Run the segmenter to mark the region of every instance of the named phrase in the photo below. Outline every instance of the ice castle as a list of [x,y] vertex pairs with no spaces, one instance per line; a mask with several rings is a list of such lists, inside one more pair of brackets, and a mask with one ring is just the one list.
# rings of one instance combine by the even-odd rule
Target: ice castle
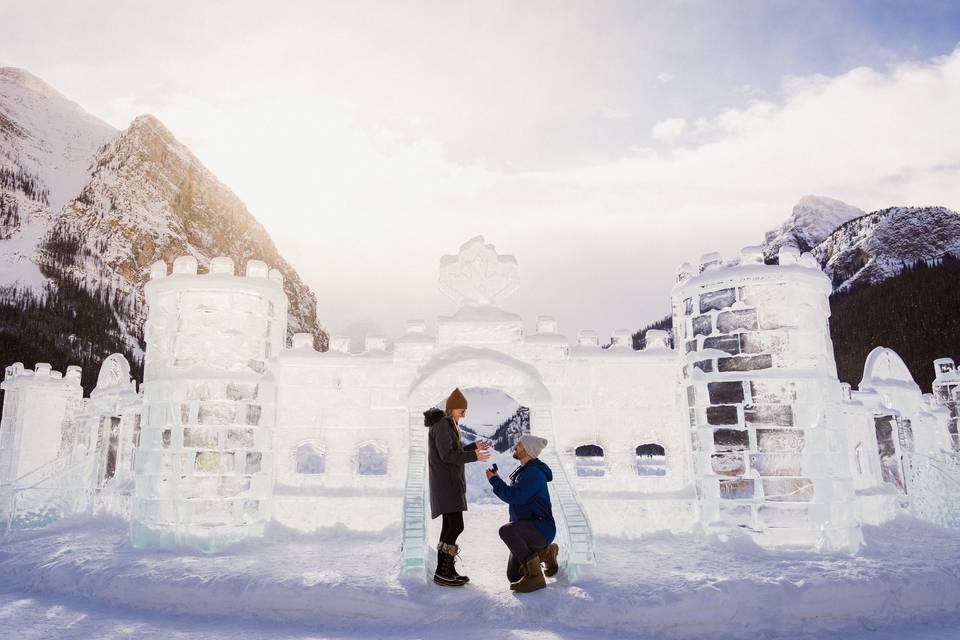
[[529,409],[530,431],[551,441],[542,456],[557,472],[552,486],[565,565],[571,575],[594,561],[593,534],[633,537],[660,530],[750,535],[760,545],[855,553],[861,543],[861,524],[881,523],[905,511],[945,526],[960,526],[957,408],[960,378],[951,359],[937,359],[933,393],[924,395],[897,354],[880,346],[868,356],[857,391],[838,381],[828,323],[830,284],[812,256],[783,247],[777,264],[765,264],[760,247],[746,247],[731,261],[713,253],[680,268],[672,293],[673,347],[666,332],[647,331],[645,350],[634,351],[630,331],[617,331],[603,347],[595,331],[582,331],[570,341],[550,316],[537,317],[535,334],[525,334],[523,319],[501,308],[518,286],[517,262],[477,236],[440,262],[440,290],[459,305],[453,316],[437,318],[435,336],[417,319],[397,338],[368,337],[363,353],[351,353],[347,338],[332,336],[328,352],[316,352],[310,334],[298,334],[286,345],[287,305],[279,272],[252,260],[238,276],[231,258],[215,257],[202,275],[193,256],[154,264],[150,271],[144,381],[139,390],[122,355],[107,357],[91,397],[83,399],[78,368],[61,375],[43,363],[28,371],[19,362],[6,369],[0,441],[0,529],[43,527],[66,514],[107,510],[130,520],[134,545],[218,549],[235,541],[262,536],[269,522],[304,531],[334,525],[378,531],[397,525],[405,573],[423,573],[427,543],[424,409],[437,404],[455,387],[496,388]]

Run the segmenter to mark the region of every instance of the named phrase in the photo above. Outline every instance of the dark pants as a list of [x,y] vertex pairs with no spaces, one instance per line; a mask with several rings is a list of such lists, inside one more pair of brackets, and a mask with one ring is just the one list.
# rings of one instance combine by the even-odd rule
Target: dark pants
[[442,514],[442,526],[440,536],[440,542],[455,545],[457,539],[464,529],[463,512],[452,512]]
[[533,553],[547,547],[547,543],[545,538],[532,520],[521,520],[502,526],[499,530],[499,535],[510,551],[510,555],[507,565],[507,576],[510,583],[521,579],[520,568],[524,561]]

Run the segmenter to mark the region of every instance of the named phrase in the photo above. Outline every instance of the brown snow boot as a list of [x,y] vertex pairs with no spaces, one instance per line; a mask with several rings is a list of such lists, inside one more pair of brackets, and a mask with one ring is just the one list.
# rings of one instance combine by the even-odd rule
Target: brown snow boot
[[556,543],[552,543],[545,548],[538,551],[540,560],[544,565],[544,573],[546,577],[552,577],[558,572],[559,568],[557,559],[559,548]]
[[511,589],[521,593],[529,593],[543,588],[547,585],[540,564],[541,562],[539,554],[535,552],[528,557],[524,562],[522,568],[523,577],[520,580],[511,584]]

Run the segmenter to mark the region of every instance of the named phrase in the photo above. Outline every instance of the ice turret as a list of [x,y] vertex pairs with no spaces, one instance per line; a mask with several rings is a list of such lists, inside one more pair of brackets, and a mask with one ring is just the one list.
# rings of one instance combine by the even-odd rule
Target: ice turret
[[174,260],[171,276],[163,262],[151,266],[151,281],[144,287],[149,309],[145,330],[144,416],[136,465],[136,486],[133,510],[133,541],[136,546],[188,545],[209,550],[242,538],[259,535],[269,517],[268,508],[271,492],[272,436],[275,411],[272,379],[266,369],[268,360],[279,353],[285,342],[288,304],[279,274],[257,259],[247,262],[244,276],[234,275],[234,262],[225,256],[212,259],[208,273],[197,275],[197,258],[187,255]]
[[960,434],[958,434],[958,416],[960,412],[958,408],[958,390],[960,390],[960,374],[957,370],[954,361],[950,358],[939,358],[934,361],[935,378],[933,382],[932,389],[934,399],[937,404],[946,408],[949,412],[950,416],[948,424],[948,431],[953,450],[960,451]]
[[758,247],[746,247],[732,264],[725,264],[718,254],[707,254],[700,260],[699,269],[682,266],[672,293],[673,321],[677,349],[686,355],[683,370],[694,456],[695,479],[705,525],[739,527],[756,533],[761,544],[813,546],[824,549],[853,550],[859,546],[861,535],[853,510],[853,492],[839,418],[840,390],[828,327],[830,283],[808,254],[801,255],[794,247],[781,248],[779,265],[765,265]]
[[0,386],[5,392],[2,417],[0,424],[0,484],[9,483],[56,459],[64,446],[69,446],[73,416],[82,402],[81,369],[70,365],[65,376],[46,363],[37,363],[34,370],[25,369],[19,362],[6,368],[4,380]]

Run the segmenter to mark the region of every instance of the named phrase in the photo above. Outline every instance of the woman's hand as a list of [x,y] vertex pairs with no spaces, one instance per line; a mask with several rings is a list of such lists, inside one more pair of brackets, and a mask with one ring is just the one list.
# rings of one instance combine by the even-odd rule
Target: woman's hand
[[481,462],[488,460],[490,457],[490,453],[486,448],[482,449],[478,446],[478,449],[476,450],[477,460]]
[[477,443],[477,449],[481,451],[486,451],[490,448],[490,444],[489,441],[483,440],[478,440]]

